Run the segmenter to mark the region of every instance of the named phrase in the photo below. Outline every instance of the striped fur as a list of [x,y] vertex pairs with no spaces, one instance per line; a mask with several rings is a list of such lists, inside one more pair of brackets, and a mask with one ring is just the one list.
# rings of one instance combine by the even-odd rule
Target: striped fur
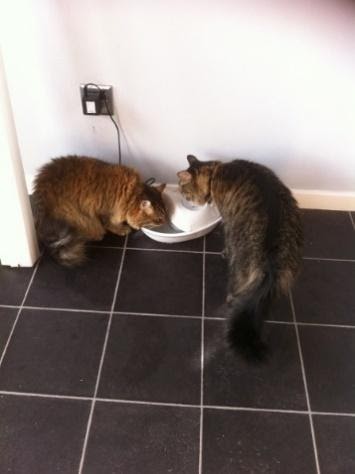
[[266,347],[261,337],[262,322],[267,317],[273,300],[283,293],[287,293],[300,269],[303,239],[300,213],[296,202],[288,188],[282,183],[272,171],[261,165],[243,160],[237,160],[227,163],[215,161],[202,162],[193,156],[188,155],[189,168],[178,173],[181,190],[187,199],[199,204],[214,200],[222,216],[225,239],[225,252],[228,262],[227,312],[229,317],[228,340],[233,349],[248,359],[262,360],[266,354]]

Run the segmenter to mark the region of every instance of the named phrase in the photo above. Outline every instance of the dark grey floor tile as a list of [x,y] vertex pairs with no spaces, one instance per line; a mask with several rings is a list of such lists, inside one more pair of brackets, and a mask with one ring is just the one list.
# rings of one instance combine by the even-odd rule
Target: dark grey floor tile
[[324,416],[314,415],[313,420],[315,431],[321,474],[349,474],[355,472],[355,418],[351,417],[335,416]]
[[110,310],[112,303],[122,251],[118,249],[91,248],[88,259],[83,266],[72,268],[67,268],[59,265],[49,258],[43,259],[40,264],[29,293],[24,304],[29,306],[52,307],[75,309],[106,310]]
[[194,474],[198,472],[199,432],[199,409],[175,407],[164,407],[141,405],[102,403],[98,402],[95,407],[93,420],[83,472],[85,474],[95,474],[99,473],[112,474],[116,473],[133,474]]
[[203,438],[203,474],[267,473],[274,474],[316,474],[316,469],[308,415],[276,413],[246,412],[204,409]]
[[0,371],[0,389],[4,390],[56,394],[91,396],[93,393],[107,326],[108,316],[101,314],[91,314],[59,311],[23,310],[18,321]]
[[348,212],[334,211],[310,210],[302,210],[305,237],[304,250],[304,256],[316,258],[320,258],[355,259],[355,238]]
[[355,324],[355,262],[346,262],[305,260],[302,273],[298,279],[293,291],[297,322],[304,322],[336,324]]
[[4,308],[0,308],[0,359],[3,350],[5,346],[9,335],[11,331],[12,327],[17,315],[18,310],[16,309]]
[[272,354],[270,358],[266,363],[256,366],[245,363],[241,358],[234,355],[223,343],[224,321],[205,320],[205,352],[204,375],[204,400],[207,405],[268,408],[281,409],[306,409],[306,401],[294,325],[285,325],[266,323],[265,327],[268,334],[267,338]]
[[130,234],[127,245],[128,247],[148,249],[160,249],[175,250],[198,251],[203,251],[203,238],[200,238],[178,243],[170,244],[159,242],[149,238],[142,231],[138,231]]
[[119,311],[192,315],[201,315],[202,305],[202,254],[196,254],[127,250],[115,309]]
[[200,328],[201,324],[199,320],[171,318],[115,315],[112,324],[98,393],[100,397],[134,400],[197,404],[200,399],[200,375],[201,343]]
[[41,474],[57,473],[64,474],[77,474],[90,406],[90,403],[85,401],[50,399],[16,396],[0,396],[0,417],[1,421],[0,438],[1,453],[0,460],[0,473],[28,474],[32,473]]
[[226,298],[227,289],[228,271],[226,260],[220,255],[206,254],[205,259],[205,270],[206,268],[205,277],[205,317],[224,317],[225,315],[223,310],[223,306]]
[[211,231],[206,237],[206,251],[217,252],[222,252],[224,248],[224,239],[223,228],[222,224],[219,224],[216,228]]
[[310,397],[311,408],[316,411],[339,412],[355,412],[355,374],[353,361],[355,360],[355,330],[351,329],[320,327],[300,326],[299,328],[303,355]]
[[289,322],[293,321],[293,316],[289,296],[282,296],[272,304],[269,315],[268,314],[268,319],[274,321],[284,321]]
[[1,266],[0,264],[0,304],[7,305],[21,305],[22,301],[24,297],[34,269],[33,268],[21,267],[16,268]]

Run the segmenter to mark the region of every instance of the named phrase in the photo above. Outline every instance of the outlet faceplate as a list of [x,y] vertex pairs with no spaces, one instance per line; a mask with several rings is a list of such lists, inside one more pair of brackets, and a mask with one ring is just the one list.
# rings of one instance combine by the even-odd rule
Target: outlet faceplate
[[[83,114],[88,115],[113,115],[114,112],[113,107],[113,99],[112,86],[98,84],[96,85],[89,83],[85,84],[80,84],[80,93],[81,97],[82,107]],[[109,109],[107,111],[106,103]]]

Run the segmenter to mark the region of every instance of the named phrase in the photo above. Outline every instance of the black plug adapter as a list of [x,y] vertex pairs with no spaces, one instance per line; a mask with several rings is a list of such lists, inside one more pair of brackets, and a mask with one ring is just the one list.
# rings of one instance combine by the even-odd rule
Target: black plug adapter
[[100,115],[101,108],[101,104],[104,99],[102,90],[100,88],[86,84],[84,87],[84,90],[82,98],[83,113],[89,115]]
[[103,86],[97,85],[93,83],[88,83],[80,85],[82,106],[83,114],[88,115],[112,115],[112,86]]

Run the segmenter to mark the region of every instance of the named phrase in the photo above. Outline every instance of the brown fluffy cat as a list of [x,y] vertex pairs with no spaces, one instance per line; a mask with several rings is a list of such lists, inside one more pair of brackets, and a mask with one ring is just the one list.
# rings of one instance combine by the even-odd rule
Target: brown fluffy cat
[[302,230],[299,210],[296,202],[288,188],[282,183],[272,171],[261,165],[243,160],[237,160],[227,163],[215,161],[202,162],[190,154],[187,158],[190,166],[187,170],[178,173],[180,187],[185,198],[200,205],[213,200],[221,213],[225,238],[225,251],[228,262],[228,273],[227,306],[229,315],[228,340],[233,349],[248,359],[261,360],[266,353],[266,347],[261,338],[261,327],[273,299],[283,293],[287,293],[300,268],[302,243]]
[[59,263],[70,266],[82,263],[85,257],[85,242],[102,239],[107,231],[120,235],[125,235],[133,229],[160,225],[166,221],[167,217],[161,194],[165,186],[151,187],[141,182],[138,173],[131,168],[107,163],[94,158],[69,156],[55,159],[42,167],[35,179],[34,204],[36,226],[39,238]]

